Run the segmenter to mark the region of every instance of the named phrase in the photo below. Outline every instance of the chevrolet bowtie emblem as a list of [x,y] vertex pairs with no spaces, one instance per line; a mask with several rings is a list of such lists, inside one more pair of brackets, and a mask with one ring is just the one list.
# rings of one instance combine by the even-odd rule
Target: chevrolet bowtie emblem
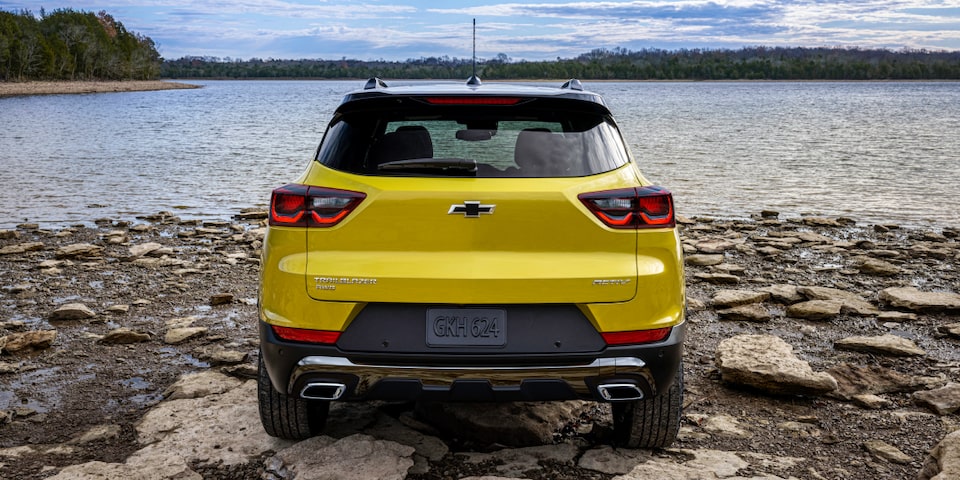
[[496,205],[483,205],[478,201],[466,201],[462,204],[453,204],[448,211],[448,214],[462,214],[468,218],[479,218],[480,214],[493,214]]

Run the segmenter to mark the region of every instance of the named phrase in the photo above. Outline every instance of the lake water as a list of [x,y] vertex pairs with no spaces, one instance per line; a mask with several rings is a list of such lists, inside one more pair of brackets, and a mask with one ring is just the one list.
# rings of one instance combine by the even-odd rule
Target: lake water
[[[745,218],[770,208],[789,218],[803,214],[852,217],[860,222],[935,227],[960,226],[960,83],[831,83],[809,82],[675,83],[585,82],[585,87],[604,95],[646,177],[673,190],[681,215]],[[363,81],[196,81],[203,89],[148,92],[0,98],[0,229],[31,221],[52,228],[104,218],[132,220],[137,216],[171,210],[183,218],[227,219],[245,207],[266,206],[270,190],[295,178],[309,162],[332,112],[345,92],[362,87]]]

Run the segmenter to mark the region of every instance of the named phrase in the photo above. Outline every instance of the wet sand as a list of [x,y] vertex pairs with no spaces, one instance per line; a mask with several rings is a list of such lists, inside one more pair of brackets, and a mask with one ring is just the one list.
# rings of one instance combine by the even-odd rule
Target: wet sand
[[150,80],[152,81],[43,81],[21,82],[0,82],[0,97],[31,95],[99,93],[145,91],[200,88],[200,86],[168,81]]

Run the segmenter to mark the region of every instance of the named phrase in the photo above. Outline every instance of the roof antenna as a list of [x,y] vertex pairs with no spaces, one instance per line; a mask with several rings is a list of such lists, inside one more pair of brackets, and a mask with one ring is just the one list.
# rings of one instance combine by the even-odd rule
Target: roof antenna
[[473,74],[468,80],[466,84],[469,86],[480,86],[482,82],[476,74],[476,66],[477,62],[476,55],[476,20],[474,17],[473,22]]

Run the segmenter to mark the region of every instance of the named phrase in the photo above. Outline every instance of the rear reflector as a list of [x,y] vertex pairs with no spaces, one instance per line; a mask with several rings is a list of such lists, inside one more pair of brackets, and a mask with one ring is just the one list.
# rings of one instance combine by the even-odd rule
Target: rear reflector
[[515,97],[498,97],[476,96],[453,96],[449,97],[426,97],[427,103],[437,105],[514,105],[520,102],[521,98]]
[[647,186],[581,194],[578,197],[585,206],[607,226],[620,229],[663,228],[671,228],[675,226],[675,220],[672,195],[668,190],[657,186]]
[[277,326],[271,326],[275,334],[280,338],[284,340],[308,343],[327,344],[335,344],[342,332],[336,331],[330,331],[303,329]]
[[609,345],[615,345],[638,344],[652,343],[661,341],[665,339],[669,336],[672,329],[671,327],[657,329],[632,331],[614,332],[600,333],[604,340]]
[[352,212],[365,198],[365,193],[296,184],[290,184],[276,189],[272,192],[269,224],[273,226],[306,227],[330,227],[335,225]]

